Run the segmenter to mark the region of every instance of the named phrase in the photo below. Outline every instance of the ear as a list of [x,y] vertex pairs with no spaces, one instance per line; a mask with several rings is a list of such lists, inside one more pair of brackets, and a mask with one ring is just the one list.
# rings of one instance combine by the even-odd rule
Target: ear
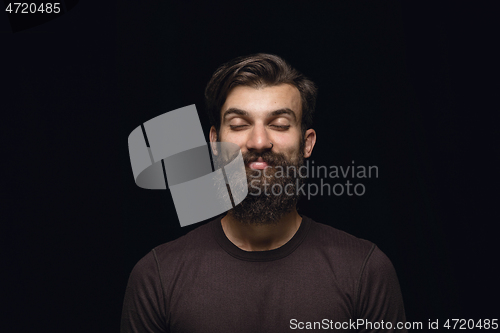
[[218,153],[217,149],[217,145],[216,143],[218,138],[217,137],[217,132],[214,126],[213,125],[210,129],[209,137],[211,144],[212,151],[214,155],[217,155]]
[[304,150],[304,157],[308,159],[311,155],[316,142],[316,132],[312,129],[308,129],[305,133],[304,137],[305,141]]

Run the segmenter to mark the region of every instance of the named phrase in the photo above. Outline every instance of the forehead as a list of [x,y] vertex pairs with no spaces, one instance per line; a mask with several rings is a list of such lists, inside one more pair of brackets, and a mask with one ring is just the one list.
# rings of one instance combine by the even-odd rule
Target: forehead
[[297,119],[301,119],[301,98],[300,93],[296,87],[288,84],[282,84],[275,86],[269,86],[260,88],[256,88],[247,86],[237,86],[230,91],[221,110],[221,114],[222,116],[227,109],[234,108],[244,110],[255,115],[275,110],[288,108],[295,112]]

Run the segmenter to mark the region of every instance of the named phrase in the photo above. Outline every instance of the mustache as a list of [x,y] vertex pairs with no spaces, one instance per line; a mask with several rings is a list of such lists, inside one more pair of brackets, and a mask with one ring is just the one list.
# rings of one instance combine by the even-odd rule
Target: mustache
[[280,153],[276,153],[271,151],[266,151],[262,153],[252,152],[246,152],[242,155],[245,165],[249,165],[247,164],[254,162],[259,158],[262,158],[268,165],[272,166],[281,165],[285,165],[288,163],[287,159],[284,154]]

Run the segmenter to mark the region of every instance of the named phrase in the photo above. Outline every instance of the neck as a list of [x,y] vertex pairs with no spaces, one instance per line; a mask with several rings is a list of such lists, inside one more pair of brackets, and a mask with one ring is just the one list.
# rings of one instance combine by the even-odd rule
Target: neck
[[286,214],[275,224],[247,224],[234,219],[229,212],[221,221],[222,227],[227,238],[234,244],[241,249],[247,251],[265,251],[275,249],[280,247],[289,241],[294,235],[300,226],[302,218],[294,207],[290,212]]

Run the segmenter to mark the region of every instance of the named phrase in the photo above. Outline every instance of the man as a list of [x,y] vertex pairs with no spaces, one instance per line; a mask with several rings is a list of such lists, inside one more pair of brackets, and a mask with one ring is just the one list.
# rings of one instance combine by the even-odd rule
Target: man
[[375,245],[298,214],[296,207],[302,181],[299,172],[283,172],[300,168],[304,159],[310,157],[316,142],[316,132],[311,128],[316,96],[314,84],[280,58],[270,54],[258,54],[236,59],[223,65],[215,72],[206,89],[207,108],[213,125],[210,130],[210,142],[233,142],[241,148],[246,167],[249,193],[245,200],[227,213],[174,241],[158,246],[140,260],[131,273],[125,297],[122,319],[122,332],[285,332],[301,329],[312,331],[403,331],[395,327],[406,320],[398,281],[391,262]]

